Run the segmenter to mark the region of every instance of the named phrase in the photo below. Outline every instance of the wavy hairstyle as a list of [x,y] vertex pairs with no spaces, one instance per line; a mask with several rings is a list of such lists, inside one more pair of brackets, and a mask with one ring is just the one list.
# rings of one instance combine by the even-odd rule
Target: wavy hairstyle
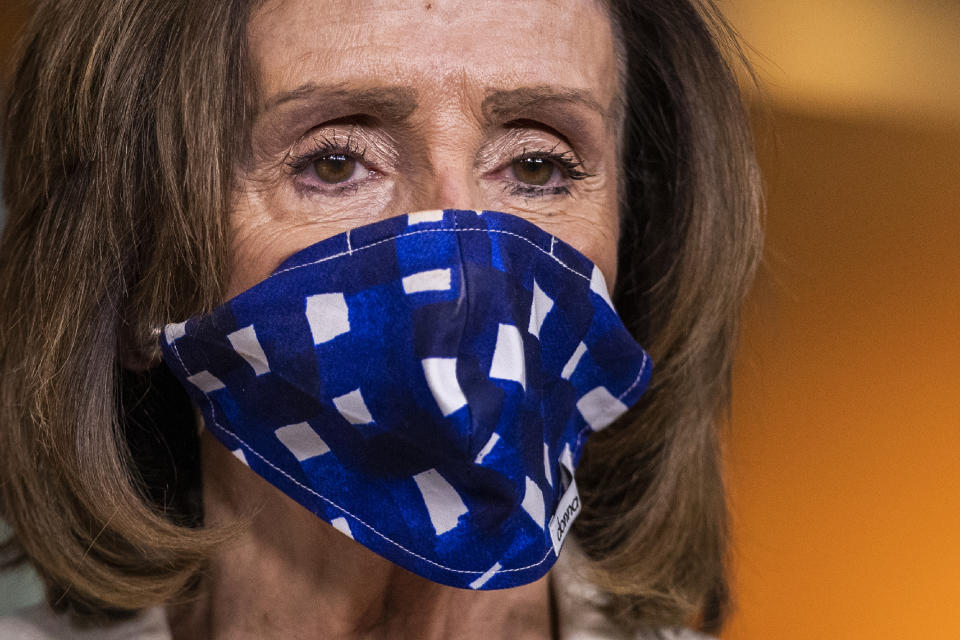
[[[203,527],[198,447],[194,418],[185,395],[162,366],[141,374],[129,366],[156,348],[153,327],[212,309],[224,295],[230,237],[228,218],[238,159],[246,156],[259,98],[248,54],[246,27],[255,0],[204,3],[187,0],[41,0],[23,39],[1,123],[6,158],[4,192],[9,218],[0,243],[0,511],[15,533],[3,547],[7,561],[29,560],[47,583],[49,604],[82,617],[112,618],[189,594],[212,549],[231,533]],[[746,117],[730,62],[744,61],[732,33],[710,0],[606,0],[618,35],[625,119],[621,142],[621,240],[615,302],[632,334],[655,357],[656,373],[643,402],[589,442],[578,477],[586,508],[574,529],[610,618],[626,629],[692,623],[709,632],[719,630],[730,606],[726,567],[727,531],[719,436],[730,394],[731,363],[740,306],[760,255],[762,196]]]

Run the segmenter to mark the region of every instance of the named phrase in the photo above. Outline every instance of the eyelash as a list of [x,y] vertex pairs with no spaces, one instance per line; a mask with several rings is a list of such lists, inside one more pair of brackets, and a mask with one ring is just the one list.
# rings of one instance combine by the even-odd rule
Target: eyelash
[[[339,142],[335,135],[332,139],[325,136],[311,137],[311,148],[303,153],[289,156],[286,161],[286,165],[294,176],[302,176],[312,164],[325,157],[336,155],[345,155],[365,165],[366,151],[366,146],[360,146],[349,133],[343,142]],[[352,182],[341,185],[329,185],[323,188],[304,186],[308,191],[321,191],[338,195],[348,191],[355,192],[359,187],[359,183]]]
[[[309,150],[301,154],[288,156],[286,163],[293,175],[302,176],[312,164],[326,157],[337,155],[345,155],[365,165],[366,148],[359,145],[349,134],[343,142],[323,136],[312,138],[312,144]],[[583,170],[583,164],[572,151],[556,152],[557,146],[545,151],[528,151],[525,147],[519,155],[511,159],[507,166],[520,161],[531,159],[541,159],[548,160],[561,170],[566,179],[577,181],[585,179],[593,175]],[[504,187],[514,196],[531,198],[547,196],[570,195],[569,185],[548,187],[524,184],[517,182]],[[348,191],[356,192],[360,183],[351,182],[340,186],[330,185],[322,190],[333,195],[339,195]],[[318,191],[322,189],[307,186],[307,190]]]
[[[510,160],[510,164],[529,159],[540,159],[549,160],[562,171],[568,179],[576,181],[585,179],[593,175],[583,170],[583,164],[570,149],[558,154],[557,145],[547,151],[538,151],[528,152],[525,147],[520,155]],[[567,185],[551,187],[547,187],[515,183],[506,187],[514,196],[527,197],[535,197],[559,195],[570,195],[570,191]]]

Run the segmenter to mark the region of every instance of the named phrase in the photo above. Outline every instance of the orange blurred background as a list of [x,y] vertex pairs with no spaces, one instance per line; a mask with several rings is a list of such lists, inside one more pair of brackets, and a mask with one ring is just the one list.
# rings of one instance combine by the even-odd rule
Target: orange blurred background
[[766,261],[749,305],[736,371],[733,419],[727,442],[734,538],[733,565],[738,608],[724,640],[960,638],[960,133],[960,3],[948,0],[774,0],[731,0],[724,5],[728,17],[754,51],[750,56],[763,82],[768,113],[755,118],[759,154],[769,192]]
[[[749,93],[769,198],[766,260],[745,313],[745,326],[736,370],[733,420],[727,435],[727,459],[734,531],[733,564],[737,610],[723,640],[960,638],[960,336],[960,3],[953,0],[730,0],[721,6],[748,44],[765,93]],[[0,64],[5,63],[12,35],[26,14],[24,2],[8,0],[0,6]]]

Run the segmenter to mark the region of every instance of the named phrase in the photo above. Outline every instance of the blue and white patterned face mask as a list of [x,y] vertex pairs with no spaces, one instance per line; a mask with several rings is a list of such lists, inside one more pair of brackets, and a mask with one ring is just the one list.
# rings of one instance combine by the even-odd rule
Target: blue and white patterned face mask
[[295,253],[263,281],[210,313],[165,328],[164,359],[201,410],[207,429],[255,472],[325,521],[373,551],[416,574],[441,584],[474,589],[497,589],[529,583],[547,574],[581,505],[572,476],[587,436],[609,425],[639,399],[650,378],[651,362],[615,314],[600,270],[575,249],[521,218],[501,213],[449,210],[417,213],[376,222],[324,240]]

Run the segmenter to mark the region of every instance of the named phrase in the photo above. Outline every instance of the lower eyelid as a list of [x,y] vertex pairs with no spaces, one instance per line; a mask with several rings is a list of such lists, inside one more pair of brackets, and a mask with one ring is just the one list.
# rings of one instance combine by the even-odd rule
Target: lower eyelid
[[383,178],[382,174],[369,168],[368,173],[363,179],[347,181],[342,183],[325,183],[315,177],[311,182],[307,180],[302,173],[294,175],[294,188],[302,194],[336,197],[349,192],[355,193],[366,186],[370,186]]
[[509,191],[509,195],[520,197],[531,197],[566,196],[571,195],[569,185],[541,186],[527,185],[523,183],[516,182],[504,186],[505,191]]

